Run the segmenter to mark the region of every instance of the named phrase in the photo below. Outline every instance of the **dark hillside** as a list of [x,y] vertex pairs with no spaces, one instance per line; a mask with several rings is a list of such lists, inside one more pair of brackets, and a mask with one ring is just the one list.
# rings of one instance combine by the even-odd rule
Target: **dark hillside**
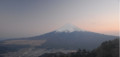
[[117,37],[117,39],[103,42],[99,47],[90,52],[91,51],[87,51],[84,49],[85,50],[80,50],[80,49],[76,52],[74,52],[66,54],[58,52],[59,53],[48,53],[44,54],[41,56],[38,57],[119,57],[119,40]]

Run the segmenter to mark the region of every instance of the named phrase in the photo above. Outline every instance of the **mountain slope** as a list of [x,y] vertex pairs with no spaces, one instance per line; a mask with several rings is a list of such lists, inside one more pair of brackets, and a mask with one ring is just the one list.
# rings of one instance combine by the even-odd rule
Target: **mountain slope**
[[85,49],[89,49],[90,50],[95,48],[100,45],[103,41],[111,40],[117,37],[115,36],[107,35],[91,32],[80,29],[77,27],[73,25],[69,24],[67,25],[66,25],[52,32],[42,35],[29,38],[27,39],[30,40],[46,40],[46,42],[41,46],[37,46],[41,48],[56,49],[62,49],[60,48],[65,49],[79,49],[77,48]]
[[86,49],[91,49],[95,48],[100,45],[103,41],[110,40],[115,38],[115,36],[112,36],[100,34],[91,32],[76,32],[76,31],[71,33],[61,32],[52,32],[44,35],[31,38],[32,40],[35,39],[33,40],[37,39],[36,40],[40,39],[44,39],[47,41],[41,46],[39,47],[46,48],[57,48],[58,50],[58,48],[73,49],[79,49],[77,48]]
[[[54,49],[77,49],[79,48],[84,49],[88,49],[90,50],[95,48],[100,45],[103,41],[111,40],[115,38],[116,38],[116,36],[106,35],[92,32],[86,31],[82,29],[80,29],[77,27],[73,25],[69,24],[70,25],[66,25],[52,32],[51,32],[41,35],[33,37],[25,38],[17,39],[17,41],[15,40],[11,42],[17,42],[19,40],[23,41],[23,39],[24,41],[25,39],[24,44],[25,42],[26,41],[30,43],[31,44],[30,42],[32,41],[34,43],[32,43],[33,45],[32,46],[36,45],[36,43],[37,43],[37,47],[41,48]],[[37,42],[38,40],[42,40],[46,42],[42,43],[42,45],[39,45],[40,42]]]

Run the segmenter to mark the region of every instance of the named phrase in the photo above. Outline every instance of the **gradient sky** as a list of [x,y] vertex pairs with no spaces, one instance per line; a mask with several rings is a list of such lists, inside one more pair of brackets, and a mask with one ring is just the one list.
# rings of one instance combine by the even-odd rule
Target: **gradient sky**
[[95,32],[112,35],[118,35],[119,30],[118,27],[119,22],[118,21],[119,16],[118,15],[118,0],[0,0],[0,38],[10,38],[17,37],[15,38],[24,37],[29,37],[43,34],[55,30],[60,27],[68,23],[74,24],[75,25],[82,29],[90,31]]

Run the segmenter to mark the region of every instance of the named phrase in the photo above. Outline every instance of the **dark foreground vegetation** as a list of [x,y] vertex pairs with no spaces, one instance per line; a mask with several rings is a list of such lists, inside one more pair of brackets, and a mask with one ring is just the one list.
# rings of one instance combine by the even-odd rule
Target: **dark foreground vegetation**
[[73,52],[65,54],[60,52],[54,53],[46,53],[38,57],[119,57],[119,40],[117,37],[117,39],[103,42],[99,47],[91,51],[88,51],[84,49],[84,50],[79,49],[77,52]]
[[0,57],[5,57],[1,54],[4,54],[10,52],[15,52],[23,48],[30,47],[26,45],[0,45]]

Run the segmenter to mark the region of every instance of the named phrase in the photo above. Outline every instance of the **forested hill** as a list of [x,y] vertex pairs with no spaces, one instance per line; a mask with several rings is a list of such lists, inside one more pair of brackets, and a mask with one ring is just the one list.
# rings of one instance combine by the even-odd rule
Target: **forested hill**
[[103,42],[100,46],[92,51],[87,51],[84,49],[85,50],[80,50],[80,48],[77,52],[73,52],[66,54],[60,52],[56,53],[48,53],[44,54],[41,56],[38,57],[119,57],[119,38],[112,40]]
[[103,42],[100,47],[99,47],[96,49],[97,57],[118,57],[119,55],[119,39],[114,39],[116,40],[107,41]]

